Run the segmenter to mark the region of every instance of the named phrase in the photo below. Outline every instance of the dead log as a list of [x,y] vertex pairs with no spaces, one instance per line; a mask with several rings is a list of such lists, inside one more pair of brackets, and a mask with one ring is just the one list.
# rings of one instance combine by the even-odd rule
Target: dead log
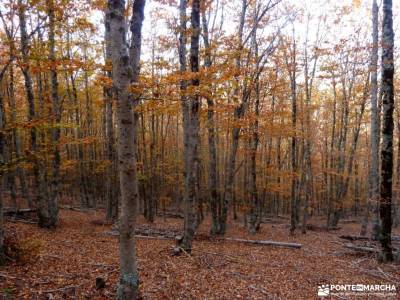
[[370,247],[358,246],[350,243],[346,243],[344,246],[344,247],[352,250],[358,252],[366,253],[370,253],[374,254],[379,252],[380,251],[376,248]]
[[[366,236],[348,235],[340,235],[339,238],[348,240],[353,241],[362,240],[366,241],[373,240],[375,241],[375,239],[373,239],[370,237]],[[400,242],[400,236],[392,236],[392,242]]]
[[356,219],[347,219],[339,221],[343,224],[359,223],[361,223],[361,221]]
[[74,211],[87,213],[88,212],[92,212],[96,211],[99,207],[95,208],[83,207],[76,206],[64,205],[60,205],[59,208],[61,209]]
[[11,218],[6,220],[9,222],[16,223],[21,222],[19,223],[32,224],[38,224],[38,221],[31,220],[27,220],[19,218]]
[[162,211],[158,213],[157,216],[161,217],[172,218],[176,218],[183,219],[184,217],[183,213],[171,211],[167,211],[163,212]]
[[352,241],[361,240],[371,240],[371,238],[369,237],[364,236],[348,235],[340,235],[339,238]]
[[[294,243],[281,242],[266,240],[250,240],[235,238],[226,238],[222,239],[218,239],[218,241],[229,241],[245,243],[258,245],[271,246],[281,247],[288,248],[296,248],[298,249],[302,247],[302,244]],[[145,235],[138,233],[135,230],[135,238],[144,239],[153,239],[168,240],[179,239],[182,237],[179,235],[172,235],[169,233],[164,235],[156,234],[157,235],[145,234]],[[107,231],[102,234],[106,235],[115,236],[119,236],[119,232],[117,231]]]
[[302,244],[294,243],[281,242],[266,240],[251,240],[235,238],[226,238],[223,240],[238,242],[252,244],[260,245],[273,246],[288,248],[296,248],[298,249],[302,247]]
[[26,215],[31,213],[35,213],[36,211],[36,209],[32,209],[28,208],[24,209],[6,208],[4,208],[3,211],[4,216],[16,216],[14,215],[21,216]]
[[312,231],[319,232],[332,231],[336,231],[341,229],[341,227],[332,227],[322,226],[311,224],[307,224],[306,227],[307,230]]

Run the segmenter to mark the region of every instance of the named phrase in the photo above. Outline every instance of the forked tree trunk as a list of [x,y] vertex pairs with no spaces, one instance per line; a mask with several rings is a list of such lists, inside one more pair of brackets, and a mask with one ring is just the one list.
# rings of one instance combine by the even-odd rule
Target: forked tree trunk
[[141,32],[144,15],[145,0],[134,0],[131,24],[132,42],[128,53],[128,45],[126,39],[125,4],[125,0],[109,0],[107,14],[109,14],[111,60],[113,66],[112,70],[114,93],[117,103],[116,121],[117,125],[117,136],[118,162],[121,196],[121,213],[119,222],[120,240],[120,276],[117,294],[117,298],[123,300],[137,299],[138,295],[139,280],[136,259],[134,232],[138,201],[138,194],[135,146],[136,132],[133,110],[133,104],[137,102],[137,95],[134,100],[128,89],[130,83],[137,84],[138,80],[141,43]]
[[393,133],[394,87],[393,83],[394,75],[394,40],[393,23],[392,0],[383,0],[382,46],[382,75],[381,77],[382,81],[381,88],[383,93],[382,132],[381,165],[380,200],[380,211],[381,227],[380,242],[382,247],[381,258],[384,261],[392,261],[393,257],[391,240],[392,214],[391,210],[392,198],[393,157]]

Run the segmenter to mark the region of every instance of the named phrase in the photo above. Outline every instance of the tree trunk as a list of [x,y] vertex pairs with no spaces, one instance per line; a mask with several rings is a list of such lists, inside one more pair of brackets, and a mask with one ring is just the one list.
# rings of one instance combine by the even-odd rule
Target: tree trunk
[[60,124],[61,120],[61,110],[58,92],[57,65],[55,50],[55,5],[54,0],[48,0],[47,4],[49,20],[49,60],[51,64],[50,73],[51,87],[52,111],[54,120],[53,123],[52,136],[53,158],[53,171],[51,185],[51,195],[48,204],[48,219],[46,220],[42,219],[42,226],[47,227],[56,227],[58,220],[58,205],[60,194],[60,168],[61,162],[60,147],[59,143],[61,134]]
[[[107,169],[106,190],[107,195],[106,204],[106,220],[116,220],[118,216],[118,192],[115,186],[116,184],[116,180],[115,175],[116,171],[115,146],[113,116],[113,95],[112,88],[108,86],[104,88],[105,104],[105,115],[106,147],[106,155],[109,165]],[[107,68],[106,73],[108,78],[112,79],[112,73],[110,69],[112,61],[110,27],[110,14],[106,12],[105,19],[105,59]]]
[[185,251],[190,252],[192,247],[192,241],[198,224],[195,210],[198,197],[198,180],[200,163],[199,158],[199,154],[200,138],[199,134],[200,128],[199,118],[200,100],[197,89],[199,82],[198,74],[199,70],[199,47],[200,25],[200,0],[193,0],[192,4],[191,21],[192,29],[190,53],[190,67],[193,77],[190,84],[193,88],[192,94],[188,95],[186,99],[187,105],[184,113],[188,114],[183,118],[186,123],[184,129],[186,137],[185,156],[185,193],[184,191],[185,206],[184,235],[180,245]]
[[[239,135],[241,129],[239,125],[235,124],[231,134],[231,143],[225,176],[225,192],[221,210],[219,234],[224,235],[226,231],[226,226],[229,204],[233,201],[234,195],[234,182],[236,170],[236,157],[239,144]],[[241,53],[243,46],[243,35],[246,13],[248,4],[248,0],[242,0],[242,5],[238,33],[238,48],[237,55],[235,59],[236,63],[236,71],[239,75],[241,67]],[[234,120],[237,121],[243,118],[247,106],[246,97],[242,97],[241,103],[235,108],[234,115]],[[240,91],[239,84],[239,76],[240,75],[235,76],[236,85],[233,96],[235,101],[239,101],[239,95]]]
[[[5,158],[6,146],[6,142],[4,130],[6,126],[5,111],[4,106],[3,95],[0,89],[0,168],[3,168],[6,162]],[[0,265],[3,265],[5,261],[4,250],[4,239],[3,204],[3,199],[4,172],[0,169]],[[0,84],[2,81],[3,77],[6,67],[2,71],[0,75]]]
[[[29,40],[26,27],[25,4],[20,0],[18,2],[18,11],[21,45],[21,53],[23,64],[21,68],[23,74],[26,94],[28,103],[28,121],[33,122],[36,118],[34,97],[32,79],[30,70],[29,53]],[[39,225],[42,226],[48,218],[47,205],[48,200],[44,178],[45,178],[45,168],[43,158],[38,154],[39,148],[37,141],[37,131],[36,127],[32,127],[30,131],[30,150],[36,155],[33,160],[33,165],[34,180],[36,188],[36,203],[38,207],[37,213],[38,211]]]
[[110,34],[110,44],[114,92],[117,102],[117,112],[116,112],[118,161],[121,198],[121,213],[119,222],[120,242],[120,277],[117,294],[117,298],[123,300],[137,299],[138,293],[139,280],[136,259],[134,232],[138,200],[138,194],[135,146],[136,132],[133,110],[133,105],[137,105],[137,95],[132,98],[128,90],[130,84],[138,84],[141,43],[141,33],[145,4],[145,0],[137,0],[133,3],[131,25],[132,39],[129,53],[126,39],[125,0],[108,0],[108,7]]
[[[367,201],[372,203],[374,207],[379,200],[379,136],[378,113],[378,105],[377,101],[378,93],[378,35],[379,37],[378,28],[378,13],[379,15],[377,1],[373,0],[372,9],[372,18],[373,31],[372,35],[373,41],[371,56],[371,123],[370,127],[371,133],[370,132],[371,140],[371,152],[370,181],[370,197]],[[371,205],[367,202],[364,220],[361,230],[360,235],[365,236],[367,231],[369,210]],[[379,226],[374,226],[375,229],[372,234],[377,238],[377,234],[379,231]]]
[[[258,121],[260,114],[260,93],[259,70],[260,66],[259,63],[256,63],[255,70],[256,74],[254,80],[254,97],[255,95],[254,105],[255,119],[252,125],[251,131],[250,150],[250,196],[251,196],[249,228],[250,233],[254,233],[258,232],[260,228],[261,218],[261,203],[258,192],[257,187],[257,153],[259,141],[259,121]],[[257,28],[254,28],[252,35],[252,43],[253,53],[255,61],[259,62],[258,52],[257,35]],[[258,16],[257,1],[254,6],[253,21],[255,23],[257,23]]]
[[392,261],[393,257],[391,241],[392,214],[391,210],[392,198],[393,155],[393,130],[394,88],[393,84],[394,72],[394,36],[393,27],[392,0],[383,0],[382,46],[382,81],[381,88],[383,93],[382,134],[381,163],[380,203],[380,209],[381,229],[380,242],[382,247],[381,258],[384,261]]
[[[293,47],[291,55],[291,61],[287,63],[289,71],[291,93],[292,111],[291,122],[292,120],[292,135],[290,148],[291,158],[291,169],[292,173],[291,192],[291,216],[290,233],[293,234],[298,224],[299,216],[298,192],[297,191],[298,187],[297,172],[297,144],[296,132],[297,126],[297,105],[296,100],[297,100],[296,67],[296,44],[294,40],[293,41]],[[293,40],[295,38],[293,33]]]
[[[215,125],[214,108],[214,101],[212,98],[212,86],[209,87],[209,95],[206,100],[208,105],[207,118],[208,123],[207,126],[208,131],[209,161],[208,179],[210,198],[210,206],[212,218],[211,234],[215,235],[219,232],[220,204],[220,195],[218,189],[219,181],[218,183],[217,162],[216,133]],[[203,36],[205,51],[205,66],[208,70],[211,67],[212,63],[211,53],[207,21],[206,17],[206,13],[203,9],[202,14]]]

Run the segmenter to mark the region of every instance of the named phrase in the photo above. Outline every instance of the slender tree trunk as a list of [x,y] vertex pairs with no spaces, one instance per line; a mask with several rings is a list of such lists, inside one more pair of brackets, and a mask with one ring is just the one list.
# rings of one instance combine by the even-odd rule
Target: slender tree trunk
[[[219,234],[224,235],[226,231],[226,225],[228,213],[228,207],[234,198],[234,186],[237,150],[239,145],[239,136],[241,128],[236,123],[231,133],[231,143],[225,175],[225,192],[221,210]],[[240,73],[241,63],[241,53],[243,46],[243,35],[246,13],[248,4],[248,0],[242,0],[242,5],[238,33],[238,48],[237,55],[235,59],[236,63],[236,72]],[[240,104],[235,108],[234,115],[234,120],[236,121],[242,119],[245,113],[247,105],[247,97],[243,96]],[[235,88],[233,97],[237,102],[239,99],[240,90],[239,85],[239,76],[236,76],[235,81],[237,85]]]
[[[208,122],[207,127],[208,130],[209,162],[208,178],[209,184],[210,200],[210,204],[212,219],[211,234],[216,235],[219,231],[219,225],[220,199],[220,195],[218,189],[219,183],[218,181],[217,164],[216,131],[215,127],[214,106],[214,101],[212,98],[212,88],[210,85],[209,90],[210,96],[207,97],[207,106],[208,104],[207,119]],[[203,37],[205,49],[205,68],[210,69],[212,62],[210,45],[207,21],[206,17],[206,13],[203,9],[202,14]]]
[[[367,201],[372,203],[375,206],[379,201],[379,136],[378,113],[378,60],[378,13],[379,15],[377,1],[373,0],[372,9],[372,19],[373,31],[372,35],[373,41],[371,56],[371,123],[370,127],[371,145],[371,152],[370,181],[369,179],[370,187],[370,197]],[[369,210],[371,205],[367,202],[364,221],[360,233],[363,237],[367,232]],[[377,239],[377,233],[379,233],[379,222],[378,226],[374,226],[372,235]]]
[[381,163],[380,201],[380,217],[382,226],[381,229],[380,240],[382,248],[381,257],[382,261],[392,261],[393,257],[391,240],[392,214],[391,208],[392,204],[392,188],[393,166],[393,133],[394,87],[393,83],[394,73],[394,40],[393,23],[392,0],[383,0],[382,46],[382,81],[381,88],[383,93],[382,134]]
[[199,70],[199,47],[200,25],[200,0],[193,0],[192,4],[191,21],[192,28],[190,54],[190,67],[193,77],[190,84],[193,88],[192,94],[187,96],[187,105],[186,110],[187,116],[183,119],[187,121],[184,129],[186,137],[187,146],[185,146],[185,193],[184,191],[185,206],[184,235],[180,245],[185,251],[190,252],[192,247],[192,242],[198,223],[195,210],[198,197],[198,180],[200,163],[199,159],[200,133],[200,122],[199,118],[200,100],[197,89],[199,82],[198,74]]
[[[259,71],[260,67],[259,63],[256,63],[255,70],[256,74],[254,80],[254,107],[255,119],[251,127],[250,150],[250,196],[251,196],[249,228],[250,233],[255,233],[259,231],[261,222],[261,203],[257,188],[257,155],[259,140],[259,127],[260,105],[260,92]],[[257,32],[257,28],[254,28],[252,35],[252,45],[255,61],[259,62],[258,51]],[[254,5],[253,22],[256,23],[258,18],[258,4],[256,0]]]
[[[106,147],[106,156],[109,163],[107,170],[106,188],[107,192],[106,207],[106,220],[116,220],[118,216],[118,192],[115,187],[116,183],[115,175],[116,171],[115,144],[114,135],[113,112],[113,95],[111,87],[104,87],[105,103],[105,115]],[[106,73],[108,78],[112,79],[111,65],[112,61],[110,27],[110,14],[106,12],[105,19],[105,41],[106,45],[105,50],[105,56],[107,68]]]
[[[7,145],[6,144],[6,138],[4,130],[6,126],[6,122],[3,95],[0,89],[0,168],[3,168],[6,162],[5,154]],[[3,203],[4,195],[3,191],[4,187],[4,172],[0,169],[0,265],[3,265],[5,263],[4,248],[4,236]],[[6,69],[3,69],[0,75],[0,83],[2,82],[3,76]]]
[[[19,166],[16,168],[16,173],[19,179],[21,190],[22,196],[27,203],[29,208],[33,207],[33,204],[27,182],[26,173],[25,169]],[[9,86],[9,100],[11,111],[11,122],[16,124],[17,120],[17,111],[15,98],[14,79],[14,69],[12,63],[10,66],[9,75],[10,79]],[[19,159],[23,156],[21,145],[21,139],[19,129],[14,127],[13,132],[14,143],[16,158]]]
[[61,163],[60,146],[59,144],[61,135],[60,123],[61,121],[61,111],[60,102],[58,94],[58,89],[57,66],[55,48],[55,5],[54,0],[47,0],[47,4],[49,20],[49,60],[51,64],[50,73],[51,87],[52,111],[54,120],[53,124],[54,128],[52,129],[53,157],[53,171],[51,185],[51,195],[48,204],[48,213],[49,217],[48,220],[44,220],[43,226],[47,227],[56,227],[58,220],[58,204],[60,196],[60,167]]
[[[292,135],[290,148],[291,158],[291,169],[292,173],[291,192],[291,216],[290,233],[293,234],[298,224],[299,217],[298,202],[298,191],[297,168],[297,140],[296,136],[297,122],[297,95],[296,72],[296,44],[293,40],[293,49],[291,55],[291,59],[290,63],[287,63],[289,69],[290,77],[291,98],[292,106],[292,125]],[[293,39],[295,38],[293,33]]]
[[138,295],[139,280],[136,259],[134,232],[138,201],[138,194],[135,144],[137,123],[134,118],[133,109],[137,102],[137,95],[132,96],[127,89],[131,83],[137,85],[140,68],[141,33],[144,16],[145,0],[134,0],[131,23],[132,40],[128,53],[128,47],[126,39],[125,4],[125,0],[108,0],[108,7],[110,34],[110,44],[114,92],[117,102],[117,111],[116,115],[117,125],[117,137],[118,161],[121,197],[121,213],[119,222],[120,240],[120,277],[117,294],[117,298],[121,300],[137,299]]
[[[37,141],[37,131],[36,127],[32,127],[30,131],[30,150],[36,155],[33,160],[33,168],[36,196],[36,203],[38,207],[37,209],[39,221],[39,226],[45,226],[46,220],[49,218],[47,209],[48,203],[48,199],[45,184],[45,166],[43,159],[39,153],[39,147]],[[32,122],[36,119],[34,94],[31,74],[30,70],[29,51],[29,40],[26,27],[25,3],[22,0],[18,0],[18,11],[21,45],[21,53],[23,65],[21,68],[23,74],[26,94],[28,103],[28,121]]]

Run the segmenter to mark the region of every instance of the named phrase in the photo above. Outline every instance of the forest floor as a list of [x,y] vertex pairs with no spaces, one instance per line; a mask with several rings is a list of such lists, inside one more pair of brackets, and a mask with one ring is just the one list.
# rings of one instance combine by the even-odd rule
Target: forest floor
[[[378,264],[373,256],[353,255],[341,245],[346,242],[338,238],[339,234],[358,234],[359,224],[343,224],[341,231],[319,232],[310,231],[305,235],[298,233],[293,237],[289,237],[287,224],[262,224],[261,232],[254,235],[249,235],[241,222],[231,222],[226,236],[258,240],[269,240],[302,243],[302,249],[288,249],[257,245],[251,245],[228,241],[216,241],[209,238],[209,221],[205,220],[199,230],[199,238],[194,242],[192,255],[171,256],[171,250],[174,244],[174,240],[145,239],[137,238],[137,253],[141,284],[140,288],[142,299],[297,299],[317,299],[317,287],[321,284],[387,284],[400,282],[400,266],[395,264]],[[0,269],[0,294],[5,299],[114,299],[118,274],[118,237],[105,234],[113,229],[111,225],[100,225],[95,221],[104,219],[104,212],[94,210],[85,212],[66,210],[61,210],[59,227],[53,231],[38,228],[36,224],[29,224],[7,221],[6,230],[15,230],[20,239],[28,240],[30,245],[40,245],[36,255],[23,263],[12,263]],[[139,217],[138,225],[161,229],[178,230],[182,228],[182,219],[166,218],[158,218],[151,226]],[[95,283],[97,277],[105,278],[105,288],[96,290]],[[354,298],[336,296],[328,299],[365,299],[361,297]],[[397,295],[383,299],[400,299],[400,294]]]

